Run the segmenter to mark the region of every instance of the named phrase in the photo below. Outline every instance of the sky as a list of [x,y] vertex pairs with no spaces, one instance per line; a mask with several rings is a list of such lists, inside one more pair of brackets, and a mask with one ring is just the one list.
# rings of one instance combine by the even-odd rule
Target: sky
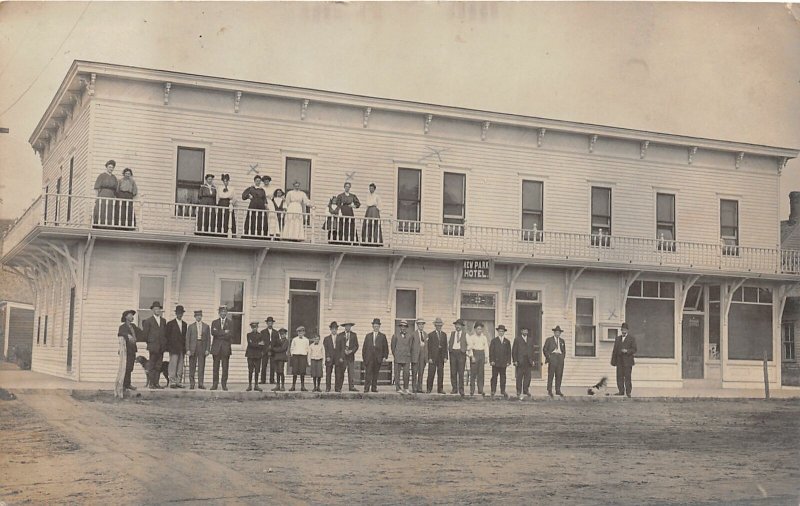
[[[17,217],[41,191],[41,163],[27,142],[74,59],[81,59],[374,96],[677,134],[794,148],[800,147],[800,6],[774,3],[751,4],[564,2],[396,3],[162,2],[8,2],[0,4],[0,126],[11,130],[0,138],[0,219]],[[782,174],[781,217],[788,217],[788,191],[800,189],[800,161],[792,160]]]

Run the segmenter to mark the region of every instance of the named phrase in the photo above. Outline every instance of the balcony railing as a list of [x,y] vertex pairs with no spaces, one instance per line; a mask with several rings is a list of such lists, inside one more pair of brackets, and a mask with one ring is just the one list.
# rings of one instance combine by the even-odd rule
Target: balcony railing
[[143,233],[176,236],[205,236],[225,238],[229,240],[254,239],[269,241],[288,241],[313,244],[331,244],[370,248],[384,248],[412,252],[462,253],[478,256],[584,262],[629,265],[633,268],[653,266],[739,272],[800,274],[800,251],[630,237],[570,233],[391,219],[333,216],[317,212],[292,213],[201,205],[50,194],[39,198],[6,234],[3,240],[4,257],[36,226],[83,230],[104,229],[127,230],[132,234]]

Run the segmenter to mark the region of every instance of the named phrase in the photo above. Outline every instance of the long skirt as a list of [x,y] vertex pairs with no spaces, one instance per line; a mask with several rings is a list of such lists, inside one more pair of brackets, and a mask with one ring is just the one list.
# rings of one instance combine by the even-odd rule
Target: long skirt
[[268,221],[266,218],[266,211],[262,209],[256,209],[252,208],[247,210],[243,234],[249,237],[262,238],[266,237],[268,233]]
[[115,190],[103,188],[99,191],[98,200],[96,200],[93,217],[93,225],[97,227],[113,227],[115,224],[114,218],[115,210],[115,203],[112,199],[116,197]]
[[281,238],[291,240],[304,240],[305,238],[303,207],[299,202],[292,202],[287,206],[285,218],[285,222]]
[[359,241],[356,231],[356,227],[353,209],[351,206],[342,205],[340,209],[339,227],[338,228],[340,241],[350,243]]
[[115,223],[124,228],[131,230],[135,228],[135,223],[133,194],[129,192],[121,191],[116,195],[118,199],[115,204]]
[[236,236],[236,219],[234,211],[230,206],[230,199],[220,199],[217,205],[221,208],[218,212],[217,217],[217,230],[221,233],[227,236],[229,229],[232,236]]
[[293,355],[291,358],[291,367],[293,375],[305,375],[307,366],[307,355]]
[[364,220],[362,226],[362,240],[364,245],[371,246],[377,246],[382,245],[383,241],[382,236],[382,231],[380,221],[380,210],[375,206],[369,206],[366,211]]
[[323,374],[323,359],[311,359],[310,374],[312,378],[322,378]]
[[278,220],[278,216],[271,204],[268,204],[270,208],[267,212],[267,226],[268,234],[274,236],[280,236],[280,229]]

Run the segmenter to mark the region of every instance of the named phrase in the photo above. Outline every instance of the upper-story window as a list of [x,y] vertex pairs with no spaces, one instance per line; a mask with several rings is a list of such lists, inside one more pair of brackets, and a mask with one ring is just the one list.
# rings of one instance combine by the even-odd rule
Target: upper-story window
[[58,176],[56,183],[56,194],[54,214],[54,221],[57,225],[59,220],[60,200],[60,196],[62,188],[62,176]]
[[71,210],[73,187],[74,161],[74,157],[70,158],[67,192],[68,196],[66,214],[66,220],[68,223],[71,219]]
[[528,241],[542,241],[543,217],[543,183],[540,181],[523,180],[522,185],[522,224],[523,232],[522,239]]
[[[178,147],[177,152],[176,189],[175,200],[176,204],[196,204],[198,201],[199,191],[200,187],[203,183],[205,171],[205,149],[200,148]],[[194,214],[194,209],[187,205],[185,206],[177,205],[177,214],[180,216],[188,216]]]
[[666,193],[656,193],[656,239],[658,239],[658,249],[666,251],[675,251],[676,228],[675,221],[675,195]]
[[292,189],[295,181],[300,184],[300,190],[304,191],[310,199],[311,197],[311,171],[312,161],[308,159],[291,157],[287,157],[285,169],[285,186],[287,192]]
[[443,233],[446,235],[464,235],[464,230],[466,199],[466,174],[445,172],[444,174],[443,195]]
[[397,209],[398,231],[403,232],[413,232],[417,233],[420,231],[421,207],[421,170],[408,168],[398,168],[398,174],[397,197]]
[[739,237],[738,210],[738,201],[732,200],[720,199],[720,232],[721,240],[723,245],[722,254],[734,256],[738,255]]
[[612,188],[592,186],[591,191],[591,231],[592,237],[591,244],[594,246],[611,246],[610,236],[612,232]]

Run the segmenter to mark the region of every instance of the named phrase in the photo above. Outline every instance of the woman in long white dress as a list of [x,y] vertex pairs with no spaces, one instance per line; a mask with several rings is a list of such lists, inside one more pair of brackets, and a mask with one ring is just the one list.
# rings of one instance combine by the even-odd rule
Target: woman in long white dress
[[280,235],[280,231],[278,223],[278,217],[272,197],[273,197],[273,187],[271,187],[271,176],[263,176],[262,179],[263,185],[267,198],[265,203],[267,212],[267,228],[269,236],[275,236]]
[[281,238],[287,240],[296,240],[301,241],[305,239],[304,215],[306,208],[312,205],[308,197],[300,188],[300,183],[296,181],[293,184],[293,189],[286,194],[286,216],[282,236]]

